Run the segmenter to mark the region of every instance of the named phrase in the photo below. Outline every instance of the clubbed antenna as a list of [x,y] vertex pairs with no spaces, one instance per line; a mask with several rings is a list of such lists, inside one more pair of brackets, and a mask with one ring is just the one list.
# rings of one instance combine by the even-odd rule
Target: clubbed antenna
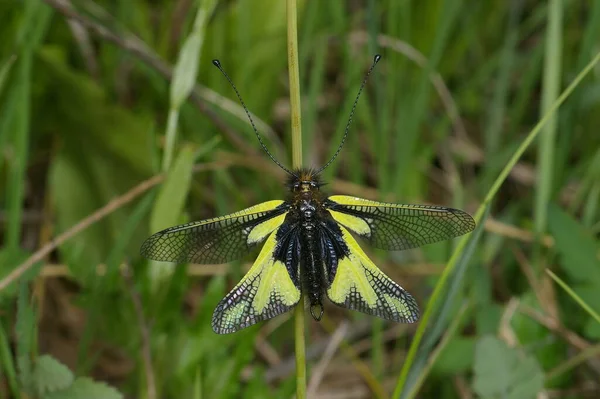
[[374,58],[373,63],[367,72],[361,85],[356,98],[354,102],[351,110],[349,119],[347,123],[343,137],[340,144],[338,148],[332,157],[324,166],[317,170],[315,174],[319,174],[333,162],[339,154],[346,140],[348,133],[354,114],[359,98],[370,75],[372,71],[381,58],[381,55],[377,54]]
[[295,176],[295,174],[285,167],[277,160],[275,158],[265,145],[255,125],[250,113],[243,100],[238,90],[231,79],[222,67],[220,61],[215,58],[212,62],[221,72],[229,82],[243,107],[246,114],[262,148],[271,159],[273,162],[290,175]]

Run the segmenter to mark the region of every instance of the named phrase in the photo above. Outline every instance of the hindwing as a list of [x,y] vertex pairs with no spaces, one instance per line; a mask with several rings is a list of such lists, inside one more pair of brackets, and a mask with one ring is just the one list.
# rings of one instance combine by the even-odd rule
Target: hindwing
[[300,301],[301,293],[299,279],[299,246],[297,229],[285,223],[270,234],[270,235],[252,267],[242,279],[217,306],[212,316],[212,327],[215,332],[221,334],[231,333],[276,316],[292,309]]
[[322,241],[324,246],[325,260],[328,273],[329,284],[326,292],[329,299],[336,305],[386,319],[391,321],[409,323],[417,321],[419,317],[419,310],[415,299],[406,291],[386,275],[371,261],[345,227],[333,222],[325,224]]

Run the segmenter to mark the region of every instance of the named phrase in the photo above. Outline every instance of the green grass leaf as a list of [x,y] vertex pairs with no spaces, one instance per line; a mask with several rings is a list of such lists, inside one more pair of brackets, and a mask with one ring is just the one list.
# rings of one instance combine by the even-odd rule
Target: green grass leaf
[[216,4],[216,0],[202,1],[196,15],[192,32],[185,41],[181,49],[174,71],[170,92],[170,97],[171,107],[179,109],[183,103],[187,98],[195,85],[199,62],[200,62],[200,53],[204,41],[206,24]]
[[44,355],[37,358],[33,372],[33,383],[36,388],[37,393],[40,395],[68,388],[74,382],[74,375],[68,367],[49,355]]
[[1,94],[5,84],[7,80],[8,75],[15,60],[16,60],[16,56],[12,54],[7,60],[3,62],[1,67],[0,68],[0,94]]
[[26,283],[20,283],[17,304],[17,318],[15,328],[15,333],[18,338],[16,356],[20,383],[27,392],[32,392],[32,366],[31,357],[34,343],[33,338],[34,330],[36,326],[36,320],[35,313],[29,302],[29,293]]
[[502,341],[492,336],[484,336],[477,341],[475,352],[473,389],[482,398],[531,399],[543,388],[544,375],[535,358],[529,355],[521,355],[515,348],[510,348]]
[[180,152],[173,166],[168,173],[166,179],[159,192],[151,214],[150,224],[150,228],[153,233],[178,223],[180,215],[181,215],[190,186],[195,153],[191,146],[184,146]]

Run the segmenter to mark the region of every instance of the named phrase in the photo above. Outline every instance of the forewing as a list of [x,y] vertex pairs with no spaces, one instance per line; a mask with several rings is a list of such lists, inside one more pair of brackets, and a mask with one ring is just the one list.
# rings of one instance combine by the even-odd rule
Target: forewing
[[416,322],[419,317],[419,310],[415,299],[406,291],[387,276],[369,259],[349,232],[343,226],[337,225],[328,228],[326,233],[329,246],[336,254],[337,262],[336,267],[329,270],[330,283],[327,289],[327,296],[336,305],[361,312],[395,322],[410,323]]
[[456,209],[438,206],[418,205],[409,205],[377,202],[364,199],[341,195],[329,197],[325,204],[334,219],[339,223],[360,236],[366,239],[375,247],[388,250],[401,250],[418,247],[427,244],[445,240],[465,234],[475,229],[475,223],[472,217],[464,211]]
[[284,225],[270,235],[254,264],[248,272],[236,286],[217,306],[213,314],[212,321],[213,330],[219,334],[231,333],[250,326],[260,321],[267,320],[292,309],[300,300],[301,294],[298,275],[297,236],[294,231],[289,231],[290,226]]
[[272,232],[282,224],[289,207],[286,202],[279,200],[275,200],[262,203],[235,213],[220,217],[181,225],[169,228],[154,234],[145,241],[141,248],[141,255],[154,260],[181,263],[187,262],[204,264],[211,263],[225,263],[239,258],[250,251],[252,247],[261,242]]

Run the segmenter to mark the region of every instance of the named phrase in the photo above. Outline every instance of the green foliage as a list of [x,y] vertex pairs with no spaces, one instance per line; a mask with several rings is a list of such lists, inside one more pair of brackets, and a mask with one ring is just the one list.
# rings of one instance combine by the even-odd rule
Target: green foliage
[[[281,0],[185,1],[70,1],[73,11],[100,29],[68,19],[45,0],[0,0],[0,279],[4,279],[37,250],[91,214],[163,170],[166,177],[65,241],[0,292],[0,397],[63,398],[122,397],[109,383],[129,397],[148,398],[144,341],[130,290],[139,294],[148,331],[157,398],[237,398],[290,397],[294,392],[292,323],[281,317],[231,336],[216,336],[209,325],[214,306],[239,279],[252,256],[230,265],[177,267],[140,260],[138,247],[148,234],[181,222],[213,217],[286,194],[275,169],[266,161],[228,83],[209,60],[219,58],[256,118],[267,145],[286,166],[290,166],[289,94],[286,58],[286,2]],[[600,338],[600,326],[591,314],[600,311],[599,233],[600,229],[600,111],[598,74],[589,73],[549,119],[553,124],[539,142],[526,137],[554,101],[598,53],[600,25],[600,2],[564,1],[553,2],[434,0],[372,0],[365,2],[299,1],[298,26],[304,165],[317,167],[336,150],[361,79],[375,52],[383,55],[358,105],[345,149],[324,175],[325,191],[400,202],[441,204],[479,212],[481,228],[468,244],[441,243],[418,250],[387,254],[375,251],[375,262],[417,298],[422,311],[440,305],[418,333],[327,306],[327,320],[350,320],[348,340],[364,367],[337,351],[323,377],[318,393],[374,395],[365,380],[398,381],[403,365],[408,378],[401,396],[456,398],[459,385],[473,396],[527,398],[545,390],[569,391],[594,379],[596,346],[582,350],[524,310],[533,311],[592,344]],[[307,319],[308,381],[330,338],[322,326]],[[510,333],[518,343],[513,347],[489,335]],[[545,278],[544,269],[552,270],[565,287]],[[132,285],[123,282],[122,264],[132,273]],[[553,240],[529,240],[533,232],[549,235]],[[455,325],[461,303],[469,303],[469,309]],[[412,362],[405,355],[422,336]],[[171,65],[172,81],[166,81],[163,65]],[[522,272],[531,272],[537,284],[531,284]],[[163,266],[171,272],[155,280]],[[457,328],[446,341],[449,325]],[[515,168],[510,158],[520,155]],[[485,225],[483,209],[490,210]]]
[[538,363],[533,356],[519,353],[517,349],[507,347],[503,341],[491,336],[483,336],[477,341],[475,352],[473,389],[482,398],[488,399],[497,398],[520,399],[533,399],[543,386],[543,373]]
[[194,149],[190,146],[186,146],[179,151],[178,157],[175,161],[159,191],[153,208],[150,220],[150,231],[155,232],[179,223],[181,214],[184,209],[184,205],[187,197],[191,182],[195,156]]

